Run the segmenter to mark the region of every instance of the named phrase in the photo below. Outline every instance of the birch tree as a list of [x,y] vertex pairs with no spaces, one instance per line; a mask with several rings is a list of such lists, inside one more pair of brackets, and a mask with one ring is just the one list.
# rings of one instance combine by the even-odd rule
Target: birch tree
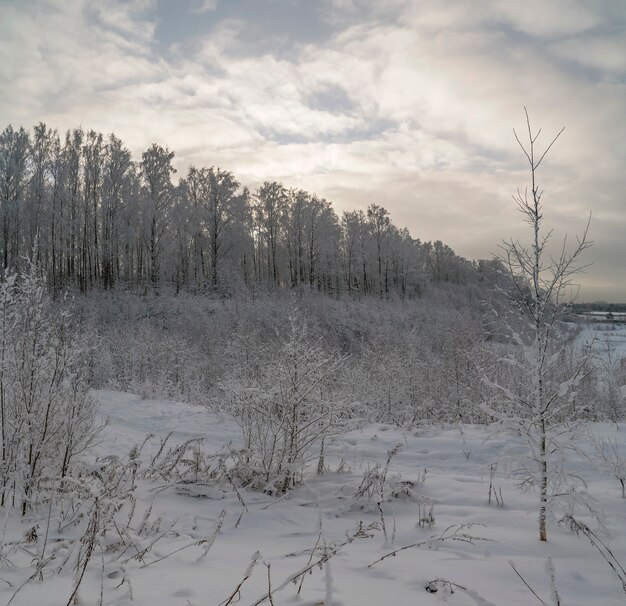
[[[268,283],[276,287],[280,282],[279,260],[281,219],[286,209],[287,203],[287,192],[281,184],[276,182],[265,182],[258,190],[256,194],[256,204],[255,208],[259,231],[262,238],[267,259],[266,263]],[[259,255],[259,263],[262,264],[262,254],[260,248]]]
[[144,238],[147,246],[149,259],[149,279],[155,293],[157,293],[160,279],[161,260],[164,252],[164,239],[168,225],[170,208],[172,204],[174,187],[171,181],[171,176],[175,171],[171,164],[174,154],[167,149],[154,144],[142,154],[141,169],[145,184],[145,227]]
[[234,226],[242,218],[245,196],[240,192],[241,186],[232,173],[212,167],[208,171],[208,175],[210,187],[208,200],[206,200],[207,226],[211,256],[211,284],[214,289],[218,287],[218,279],[222,261],[234,244],[232,234]]
[[518,370],[521,385],[515,390],[496,382],[490,382],[498,396],[494,403],[485,407],[486,412],[524,435],[528,449],[528,463],[521,466],[526,486],[538,487],[539,495],[538,529],[540,541],[547,541],[546,519],[548,511],[557,495],[551,489],[563,478],[562,457],[565,444],[560,438],[560,429],[572,414],[571,401],[577,386],[585,375],[585,360],[581,361],[568,377],[555,380],[560,357],[565,344],[560,333],[560,317],[565,307],[573,300],[573,279],[582,269],[581,256],[591,245],[588,236],[589,221],[573,247],[568,247],[567,237],[558,245],[556,255],[552,254],[552,230],[545,230],[543,212],[543,192],[538,180],[538,170],[563,129],[542,149],[537,145],[542,130],[534,131],[525,109],[527,134],[522,139],[514,129],[514,134],[527,162],[531,185],[513,195],[518,210],[529,227],[530,237],[527,243],[511,239],[502,243],[500,258],[512,288],[505,293],[513,316],[523,316],[520,324],[509,323],[510,335],[516,351],[502,359],[502,363],[513,366]]

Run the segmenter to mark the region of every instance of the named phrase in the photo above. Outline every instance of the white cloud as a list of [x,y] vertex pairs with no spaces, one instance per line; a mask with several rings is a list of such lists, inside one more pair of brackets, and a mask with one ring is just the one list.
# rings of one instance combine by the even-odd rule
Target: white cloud
[[553,45],[552,50],[557,54],[576,63],[609,73],[615,72],[620,73],[626,73],[626,32],[620,34],[601,37],[597,36],[581,36],[562,41]]
[[531,36],[550,37],[576,34],[590,30],[601,23],[602,17],[591,3],[578,0],[524,0],[524,2],[514,2],[500,1],[491,3],[494,17],[501,19],[519,31]]
[[218,3],[218,0],[200,0],[190,9],[192,13],[200,14],[202,13],[214,11],[217,7]]

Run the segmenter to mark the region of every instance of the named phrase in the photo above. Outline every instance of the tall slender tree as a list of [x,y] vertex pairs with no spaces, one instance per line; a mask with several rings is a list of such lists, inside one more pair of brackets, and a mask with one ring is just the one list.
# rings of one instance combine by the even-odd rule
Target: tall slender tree
[[174,187],[170,176],[176,171],[171,164],[175,153],[154,143],[149,149],[142,154],[141,170],[144,183],[144,232],[143,236],[146,244],[149,260],[149,280],[154,292],[158,294],[159,286],[161,265],[165,244],[164,240],[169,220],[173,197]]
[[543,150],[539,150],[537,144],[541,131],[533,131],[526,111],[527,137],[523,142],[514,130],[515,137],[528,163],[530,188],[518,189],[514,197],[518,209],[530,228],[531,236],[528,245],[515,240],[503,241],[501,261],[506,270],[508,281],[514,288],[505,292],[515,316],[522,312],[524,321],[521,326],[511,325],[511,337],[520,354],[503,362],[515,365],[520,372],[521,388],[515,391],[495,382],[490,382],[498,395],[497,405],[484,408],[491,414],[525,436],[531,465],[522,465],[527,471],[524,484],[538,487],[539,495],[538,527],[540,541],[547,541],[547,513],[556,495],[550,488],[563,479],[562,456],[564,445],[558,432],[567,420],[571,405],[569,395],[584,377],[586,365],[584,358],[575,366],[570,376],[563,378],[556,371],[564,345],[559,328],[559,320],[565,307],[571,302],[573,277],[581,271],[580,256],[592,244],[587,238],[589,222],[572,250],[568,250],[564,240],[556,256],[551,255],[548,249],[553,231],[544,229],[543,212],[543,192],[538,181],[538,169],[563,130],[558,133]]
[[30,146],[28,133],[22,128],[15,130],[9,125],[0,135],[0,216],[2,235],[2,267],[4,271],[11,267],[16,267],[19,250],[20,211],[24,201],[24,194],[29,180]]

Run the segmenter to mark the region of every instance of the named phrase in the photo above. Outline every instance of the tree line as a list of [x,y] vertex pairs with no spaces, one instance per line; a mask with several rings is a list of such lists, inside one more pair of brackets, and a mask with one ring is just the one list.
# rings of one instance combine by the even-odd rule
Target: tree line
[[8,126],[0,135],[0,263],[5,272],[21,271],[30,259],[40,268],[53,292],[74,288],[85,291],[118,287],[158,292],[165,287],[191,292],[212,291],[230,292],[239,287],[310,287],[326,293],[408,297],[419,296],[431,285],[474,282],[477,265],[458,256],[442,242],[423,242],[393,224],[387,210],[373,203],[364,210],[346,211],[339,217],[329,201],[302,190],[269,180],[252,192],[240,183],[232,172],[216,167],[191,167],[178,183],[174,183],[173,151],[153,143],[136,162],[119,137],[76,128],[62,135],[40,122],[32,131]]

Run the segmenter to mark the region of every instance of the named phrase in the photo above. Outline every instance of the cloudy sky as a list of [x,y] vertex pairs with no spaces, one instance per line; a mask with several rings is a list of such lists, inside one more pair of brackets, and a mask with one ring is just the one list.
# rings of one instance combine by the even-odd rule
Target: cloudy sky
[[524,105],[547,141],[565,125],[566,130],[541,168],[546,223],[555,228],[555,237],[579,234],[592,210],[591,238],[596,242],[585,260],[593,264],[582,278],[581,300],[626,300],[626,2],[622,0],[98,0],[0,0],[0,129],[9,124],[30,127],[40,120],[60,130],[78,126],[118,134],[137,156],[152,142],[160,142],[176,152],[176,165],[183,173],[189,165],[217,165],[229,170],[251,188],[270,178],[310,190],[332,201],[338,213],[376,203],[389,209],[395,224],[424,240],[441,239],[465,257],[489,258],[503,237],[525,237],[525,229],[510,195],[528,182],[524,161],[511,129],[524,129]]

